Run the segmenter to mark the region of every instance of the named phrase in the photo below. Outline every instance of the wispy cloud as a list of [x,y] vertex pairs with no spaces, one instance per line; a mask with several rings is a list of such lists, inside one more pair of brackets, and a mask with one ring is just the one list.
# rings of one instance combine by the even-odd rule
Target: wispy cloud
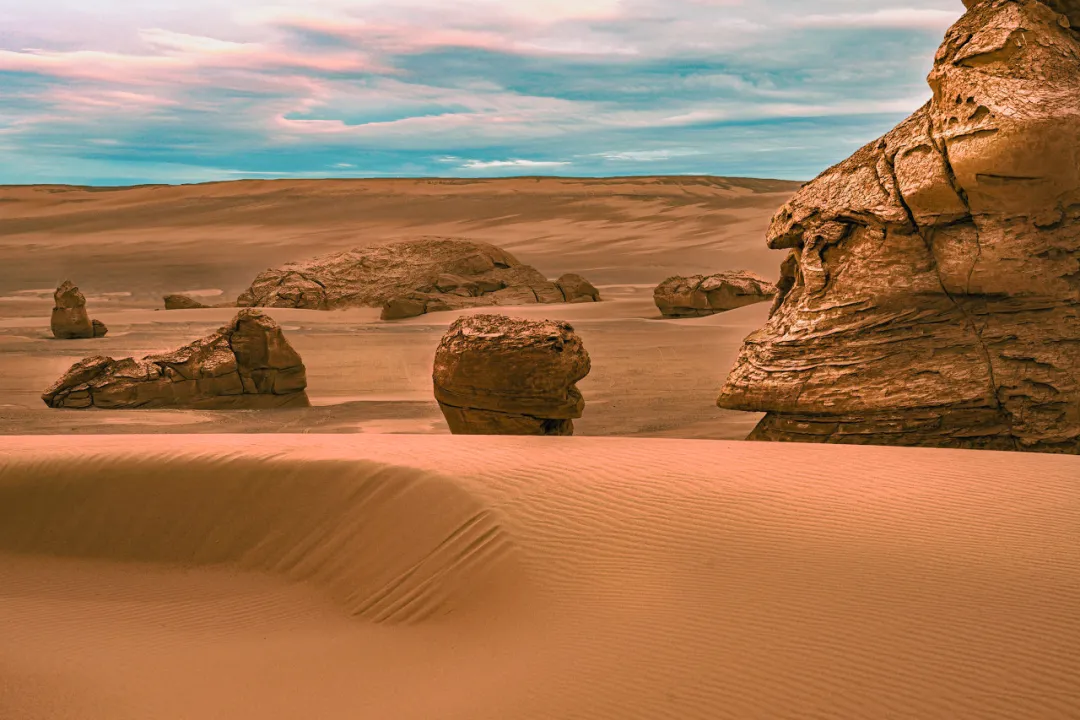
[[231,177],[476,173],[702,173],[806,177],[849,153],[851,140],[868,141],[920,104],[929,93],[923,80],[943,29],[963,11],[956,0],[904,0],[871,10],[858,0],[817,0],[811,13],[797,0],[532,0],[513,4],[498,0],[322,0],[233,0],[226,7],[210,0],[120,6],[113,0],[91,10],[64,0],[37,0],[0,16],[0,182],[71,181],[75,182],[182,181]]

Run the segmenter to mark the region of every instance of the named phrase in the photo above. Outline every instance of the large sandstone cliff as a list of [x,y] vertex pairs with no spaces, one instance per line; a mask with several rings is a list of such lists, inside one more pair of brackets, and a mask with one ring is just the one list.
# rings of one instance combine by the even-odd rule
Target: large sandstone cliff
[[767,412],[752,439],[917,445],[1080,452],[1080,31],[1080,0],[986,0],[966,3],[970,10],[948,31],[929,76],[933,99],[894,129],[802,188],[777,214],[768,233],[769,247],[791,249],[779,285],[781,294],[766,327],[749,336],[717,402],[723,408]]

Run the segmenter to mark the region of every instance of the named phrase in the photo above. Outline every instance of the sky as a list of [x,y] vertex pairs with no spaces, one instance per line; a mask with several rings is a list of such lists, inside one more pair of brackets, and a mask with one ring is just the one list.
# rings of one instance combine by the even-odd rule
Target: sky
[[696,174],[807,180],[889,129],[931,96],[925,79],[945,29],[964,12],[959,0],[422,0],[0,0],[0,184],[49,183],[116,185],[281,177],[485,177],[527,175],[596,176]]

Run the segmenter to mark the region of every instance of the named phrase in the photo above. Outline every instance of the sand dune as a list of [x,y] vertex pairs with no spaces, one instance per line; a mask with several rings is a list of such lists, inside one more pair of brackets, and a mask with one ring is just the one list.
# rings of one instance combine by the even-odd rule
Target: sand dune
[[5,438],[0,444],[0,716],[16,718],[396,718],[584,718],[1076,718],[1080,703],[1080,467],[1075,458],[955,451],[599,438],[220,436]]
[[771,215],[800,185],[789,181],[688,177],[585,179],[559,178],[347,180],[274,180],[124,188],[86,188],[66,186],[0,186],[0,292],[0,296],[53,286],[70,275],[87,295],[115,292],[132,292],[129,304],[160,303],[161,295],[192,289],[220,289],[232,301],[260,271],[286,262],[393,238],[425,234],[459,235],[498,244],[553,278],[565,272],[581,272],[595,283],[657,282],[672,274],[746,268],[775,278],[784,253],[767,251],[762,240]]

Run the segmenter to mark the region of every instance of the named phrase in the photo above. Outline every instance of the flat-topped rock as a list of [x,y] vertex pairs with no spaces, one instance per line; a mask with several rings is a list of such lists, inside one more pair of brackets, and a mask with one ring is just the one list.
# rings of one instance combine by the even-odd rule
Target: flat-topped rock
[[308,405],[305,366],[274,320],[255,309],[244,309],[228,324],[212,334],[168,353],[116,360],[105,356],[89,357],[75,364],[41,396],[43,401],[52,408],[155,408],[168,407],[223,408],[261,408]]
[[533,321],[489,314],[462,316],[450,326],[439,344],[434,361],[433,378],[435,396],[452,432],[462,434],[567,435],[573,434],[573,419],[581,417],[585,401],[575,384],[587,375],[591,368],[589,356],[571,324],[559,321]]
[[670,277],[654,288],[654,302],[664,317],[695,317],[709,315],[769,300],[777,294],[777,288],[772,282],[754,273],[747,271],[734,271],[709,275],[679,276]]
[[[264,271],[237,300],[238,306],[281,307],[325,310],[361,306],[384,307],[383,319],[393,319],[438,311],[485,306],[567,302],[563,290],[534,268],[521,263],[512,255],[492,245],[459,238],[427,236],[351,250]],[[583,286],[575,285],[576,298],[589,294]],[[600,297],[592,287],[592,300]]]
[[86,309],[86,299],[82,292],[70,280],[66,280],[54,291],[54,307],[52,311],[50,325],[53,336],[58,339],[76,339],[102,337],[107,334],[107,327],[101,321],[91,320]]
[[718,399],[720,407],[768,413],[751,436],[755,439],[964,447],[1080,453],[1080,34],[1058,10],[1076,11],[1076,4],[1030,0],[988,0],[975,4],[947,33],[928,79],[934,98],[901,124],[802,188],[777,214],[768,233],[769,247],[790,249],[774,311],[766,326],[749,337]]

